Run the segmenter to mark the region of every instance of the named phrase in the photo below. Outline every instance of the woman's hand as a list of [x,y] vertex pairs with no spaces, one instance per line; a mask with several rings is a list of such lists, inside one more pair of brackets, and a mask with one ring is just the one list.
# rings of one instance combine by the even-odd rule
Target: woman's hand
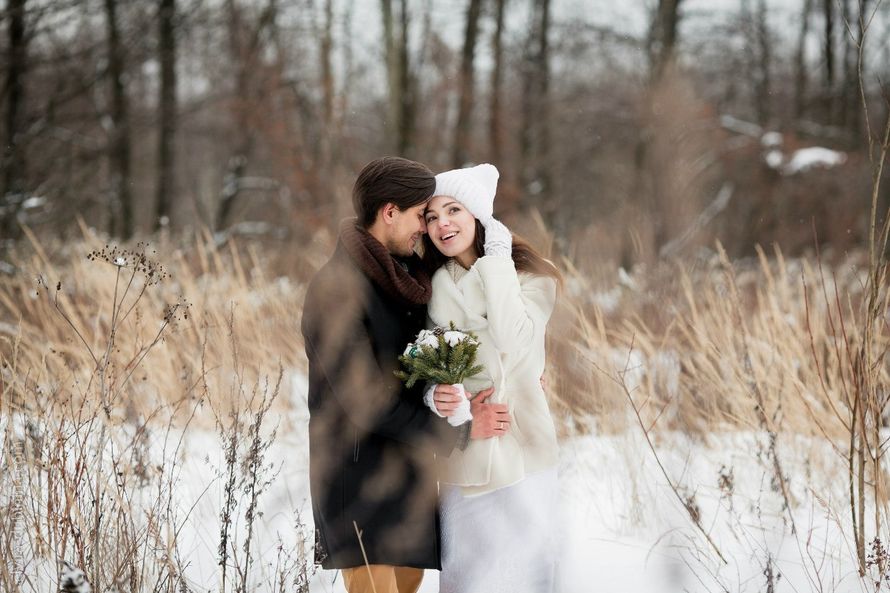
[[436,409],[442,417],[449,417],[454,415],[463,397],[458,388],[452,385],[444,384],[437,384],[433,394],[433,401]]
[[511,257],[512,253],[512,235],[508,228],[502,223],[493,217],[487,217],[479,219],[485,231],[484,255],[493,256]]
[[507,404],[489,404],[484,401],[494,393],[494,388],[490,388],[480,392],[471,399],[472,422],[470,435],[470,439],[484,439],[503,436],[509,430],[510,420]]
[[461,384],[452,385],[442,384],[430,384],[425,391],[423,398],[424,404],[440,417],[446,418],[449,424],[456,427],[472,420],[471,406]]

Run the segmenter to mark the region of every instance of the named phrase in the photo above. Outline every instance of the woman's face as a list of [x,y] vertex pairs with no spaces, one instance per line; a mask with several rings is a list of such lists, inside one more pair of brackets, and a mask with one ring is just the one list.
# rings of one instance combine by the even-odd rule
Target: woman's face
[[429,202],[424,213],[428,236],[434,245],[444,256],[462,259],[475,259],[474,245],[476,229],[476,219],[461,203],[448,196],[435,196]]

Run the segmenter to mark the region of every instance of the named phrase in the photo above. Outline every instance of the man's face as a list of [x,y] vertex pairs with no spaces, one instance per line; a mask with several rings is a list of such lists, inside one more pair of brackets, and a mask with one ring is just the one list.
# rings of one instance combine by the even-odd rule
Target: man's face
[[387,247],[391,254],[402,256],[409,256],[414,252],[414,248],[426,230],[424,218],[424,211],[427,204],[423,203],[403,211],[396,209],[393,214],[393,222],[389,229],[389,239]]

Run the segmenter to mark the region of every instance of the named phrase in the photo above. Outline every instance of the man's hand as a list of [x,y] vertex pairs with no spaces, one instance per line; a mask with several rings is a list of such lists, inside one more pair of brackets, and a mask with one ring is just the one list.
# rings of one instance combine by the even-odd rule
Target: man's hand
[[484,401],[494,393],[494,388],[489,388],[478,393],[471,399],[472,425],[470,435],[470,439],[484,439],[503,436],[510,427],[510,419],[507,404],[489,404]]
[[440,415],[444,417],[450,417],[454,415],[460,403],[463,398],[458,388],[447,384],[437,384],[433,396],[434,403]]

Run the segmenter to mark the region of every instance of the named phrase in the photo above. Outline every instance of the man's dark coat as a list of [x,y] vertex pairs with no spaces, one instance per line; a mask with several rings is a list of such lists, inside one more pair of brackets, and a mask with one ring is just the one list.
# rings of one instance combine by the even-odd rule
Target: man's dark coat
[[[310,484],[316,532],[316,560],[326,568],[356,567],[367,563],[440,569],[440,539],[434,452],[446,455],[454,448],[460,434],[422,404],[422,385],[408,391],[392,373],[399,368],[398,357],[425,324],[426,304],[407,304],[369,278],[343,243],[342,235],[335,252],[310,283],[304,304],[302,328],[309,365]],[[409,263],[420,265],[415,256]]]

